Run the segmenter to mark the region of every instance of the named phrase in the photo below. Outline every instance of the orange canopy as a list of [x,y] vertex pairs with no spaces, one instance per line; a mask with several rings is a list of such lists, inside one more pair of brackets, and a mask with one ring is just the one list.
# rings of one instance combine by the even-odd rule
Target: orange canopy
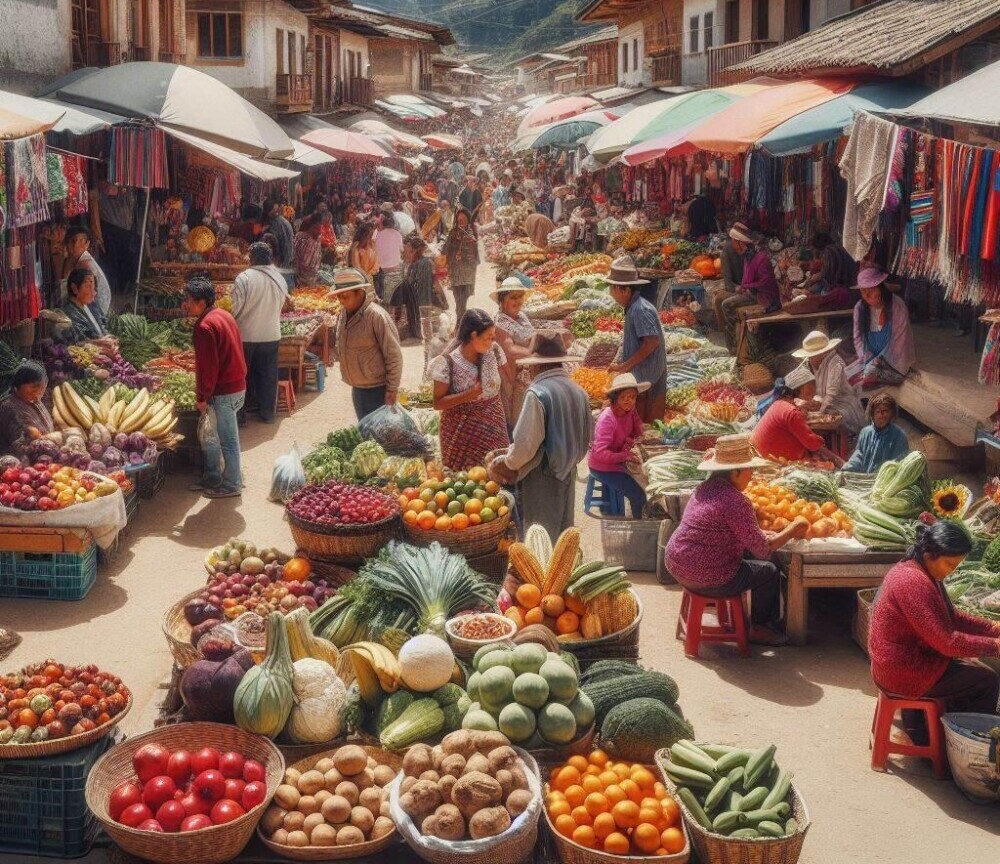
[[757,141],[782,123],[799,114],[849,92],[861,82],[853,79],[809,79],[768,87],[746,97],[688,129],[668,155],[678,155],[699,150],[720,153],[737,153],[744,152],[755,145]]

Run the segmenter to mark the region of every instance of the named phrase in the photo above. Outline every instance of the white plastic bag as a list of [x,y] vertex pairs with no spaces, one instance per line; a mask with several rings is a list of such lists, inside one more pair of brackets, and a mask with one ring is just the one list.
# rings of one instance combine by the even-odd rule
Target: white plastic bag
[[270,501],[282,503],[287,501],[300,489],[306,485],[306,479],[300,453],[297,444],[293,444],[291,451],[275,460],[269,497]]
[[217,429],[217,422],[216,413],[213,407],[209,406],[205,412],[200,417],[197,429],[197,433],[198,439],[203,448],[212,447],[220,448],[221,444]]

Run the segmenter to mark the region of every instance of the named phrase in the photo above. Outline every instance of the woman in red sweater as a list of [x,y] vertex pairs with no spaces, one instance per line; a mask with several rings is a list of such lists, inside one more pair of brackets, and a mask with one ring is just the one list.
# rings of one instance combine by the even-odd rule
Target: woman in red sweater
[[799,461],[813,456],[830,461],[839,466],[843,462],[825,446],[823,438],[809,428],[805,412],[796,403],[797,397],[804,402],[811,400],[816,392],[815,377],[807,365],[801,365],[790,372],[782,379],[778,379],[773,393],[761,418],[751,434],[751,441],[755,450],[763,457],[775,461]]
[[[872,678],[883,691],[910,698],[939,698],[945,700],[947,710],[996,714],[1000,680],[991,668],[971,658],[1000,656],[1000,625],[955,609],[942,583],[971,551],[971,540],[964,527],[951,521],[940,521],[929,527],[920,526],[917,540],[903,560],[888,572],[873,605],[869,636]],[[928,738],[922,712],[903,711],[903,726],[916,744],[926,744]]]

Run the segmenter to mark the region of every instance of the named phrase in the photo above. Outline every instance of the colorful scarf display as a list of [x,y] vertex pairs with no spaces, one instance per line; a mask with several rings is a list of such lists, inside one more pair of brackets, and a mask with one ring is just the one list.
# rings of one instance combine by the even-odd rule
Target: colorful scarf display
[[110,131],[110,144],[108,158],[108,181],[114,184],[146,188],[166,188],[170,185],[167,161],[166,137],[162,130],[146,126],[113,126]]
[[48,204],[48,173],[45,142],[42,134],[3,142],[4,153],[8,228],[23,227],[50,219]]

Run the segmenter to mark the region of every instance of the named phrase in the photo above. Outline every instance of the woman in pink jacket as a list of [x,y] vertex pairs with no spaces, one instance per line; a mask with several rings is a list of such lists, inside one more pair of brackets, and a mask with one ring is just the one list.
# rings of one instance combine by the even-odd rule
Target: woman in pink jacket
[[588,461],[591,476],[600,481],[605,487],[619,492],[629,501],[633,518],[640,518],[646,502],[645,492],[624,468],[635,442],[643,433],[644,425],[635,407],[639,394],[649,389],[651,385],[647,382],[639,383],[631,372],[617,375],[606,392],[611,404],[603,410],[597,421]]

